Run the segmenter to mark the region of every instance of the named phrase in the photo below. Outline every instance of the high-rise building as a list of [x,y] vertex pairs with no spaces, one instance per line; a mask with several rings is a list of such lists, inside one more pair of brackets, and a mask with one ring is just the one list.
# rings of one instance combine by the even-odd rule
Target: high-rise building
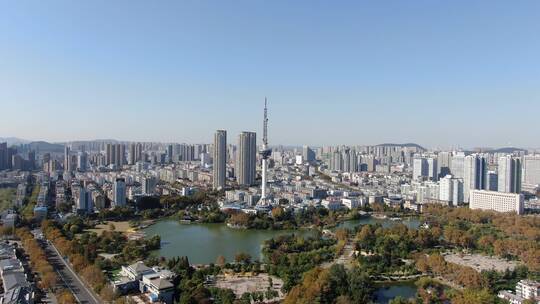
[[254,184],[256,175],[256,155],[257,151],[256,140],[256,132],[243,132],[239,134],[238,145],[238,153],[236,170],[237,174],[237,181],[239,185],[249,186]]
[[155,177],[151,176],[145,176],[141,179],[142,193],[145,194],[153,194],[155,190],[157,182],[157,180]]
[[522,184],[523,190],[527,191],[532,192],[540,187],[540,155],[525,155],[523,159],[523,173]]
[[227,150],[227,140],[226,142],[227,132],[224,130],[217,130],[214,136],[213,159],[213,189],[223,189],[225,186],[226,166]]
[[457,206],[463,203],[463,184],[461,180],[454,178],[450,175],[446,175],[446,176],[440,179],[439,186],[439,200],[454,205],[452,206]]
[[464,201],[467,202],[469,201],[470,191],[476,189],[486,189],[485,182],[486,178],[487,166],[486,159],[481,156],[476,154],[472,154],[464,157],[464,170],[463,183]]
[[499,190],[498,189],[498,177],[497,172],[493,171],[488,171],[486,174],[486,180],[485,184],[486,190],[495,191]]
[[303,150],[302,154],[304,162],[311,163],[315,161],[315,153],[310,147],[305,145],[304,147],[303,145]]
[[170,163],[174,162],[173,161],[173,145],[171,144],[170,143],[167,147],[167,161]]
[[429,179],[433,181],[437,181],[438,179],[438,168],[437,163],[438,163],[436,158],[431,157],[427,159],[428,174],[427,175]]
[[438,170],[437,168],[437,173],[439,177],[443,177],[449,174],[450,174],[451,160],[451,152],[442,151],[437,154],[437,164]]
[[481,190],[472,190],[470,194],[470,209],[492,210],[499,212],[515,212],[518,214],[523,214],[524,208],[524,198],[522,194],[506,193],[493,191]]
[[76,207],[78,212],[82,212],[89,213],[93,212],[93,202],[91,192],[86,190],[83,186],[80,186],[78,193],[78,196],[76,202]]
[[106,152],[106,158],[105,163],[107,166],[112,164],[114,163],[115,155],[115,147],[113,144],[109,143],[107,143],[105,148]]
[[5,143],[0,143],[0,170],[3,170],[8,169],[9,165],[8,163],[11,162],[11,158],[8,158],[8,151],[7,142],[3,142]]
[[413,179],[418,180],[428,176],[428,163],[426,158],[422,157],[415,157],[413,161]]
[[66,145],[64,149],[64,171],[69,172],[70,172],[72,168],[70,168],[71,166],[71,161],[70,150],[69,146]]
[[125,179],[123,178],[116,178],[116,179],[113,186],[113,198],[112,207],[116,207],[125,206],[126,204],[126,188]]
[[521,193],[521,161],[519,158],[508,155],[507,156],[503,156],[498,159],[498,192]]
[[77,166],[78,170],[83,172],[87,170],[87,164],[88,160],[87,153],[83,151],[84,152],[79,152],[77,156]]
[[130,165],[134,165],[136,162],[136,144],[134,143],[130,143],[129,148],[128,164]]
[[465,154],[462,152],[457,152],[456,154],[452,156],[451,163],[451,168],[450,170],[452,175],[456,178],[463,178],[464,176],[464,162]]

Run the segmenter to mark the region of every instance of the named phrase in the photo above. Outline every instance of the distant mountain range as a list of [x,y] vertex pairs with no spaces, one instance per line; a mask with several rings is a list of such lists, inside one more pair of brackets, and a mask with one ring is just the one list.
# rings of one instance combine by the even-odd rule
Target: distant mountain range
[[509,153],[525,151],[527,150],[525,149],[513,147],[501,147],[503,148],[491,149],[487,150],[483,150],[482,152],[487,153]]
[[14,145],[25,144],[30,142],[31,141],[15,137],[0,137],[0,142],[7,142],[8,147],[9,146]]

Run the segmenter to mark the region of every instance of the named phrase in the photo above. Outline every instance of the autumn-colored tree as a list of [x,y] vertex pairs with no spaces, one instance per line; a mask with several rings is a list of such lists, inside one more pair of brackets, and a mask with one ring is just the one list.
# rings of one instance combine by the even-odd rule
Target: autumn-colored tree
[[221,255],[217,257],[216,262],[217,265],[223,267],[225,265],[226,261],[225,257],[222,255]]
[[110,302],[114,301],[117,297],[117,296],[112,287],[110,286],[106,286],[101,290],[100,295],[101,299],[106,302]]
[[249,254],[242,252],[240,252],[235,255],[235,261],[238,263],[243,263],[247,264],[250,263],[251,259],[251,256]]
[[478,304],[490,304],[495,303],[495,298],[488,290],[484,289],[480,290],[472,289],[467,288],[463,292],[452,299],[451,304],[469,304],[473,303]]
[[57,292],[56,297],[59,304],[76,304],[77,302],[74,296],[67,290],[64,289]]

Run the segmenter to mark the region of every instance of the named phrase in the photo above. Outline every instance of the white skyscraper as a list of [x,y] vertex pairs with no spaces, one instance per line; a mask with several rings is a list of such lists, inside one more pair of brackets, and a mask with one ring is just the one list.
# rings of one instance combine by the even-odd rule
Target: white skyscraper
[[464,157],[463,176],[463,187],[464,201],[467,202],[469,201],[470,191],[476,189],[485,189],[485,183],[487,167],[485,158],[481,156],[476,154],[472,154]]
[[237,174],[237,181],[239,185],[248,186],[255,184],[256,170],[256,156],[257,152],[256,139],[256,132],[243,132],[239,135],[238,144],[238,149],[236,170]]
[[464,160],[465,156],[463,152],[458,152],[452,157],[451,164],[451,168],[450,170],[452,175],[456,178],[463,178],[464,176]]
[[413,161],[413,179],[418,180],[428,176],[428,163],[426,158],[420,157],[415,157]]
[[432,157],[428,158],[427,157],[428,174],[427,174],[430,180],[435,181],[439,180],[438,179],[438,172],[437,159],[435,158],[430,158]]
[[509,155],[503,156],[498,159],[498,192],[504,192],[517,193],[521,192],[521,163],[520,159]]
[[227,151],[227,140],[226,142],[227,132],[224,130],[217,130],[214,136],[213,167],[213,188],[217,190],[225,188],[226,167]]
[[116,178],[116,179],[113,186],[113,198],[112,207],[116,207],[125,206],[126,204],[126,188],[125,179],[123,178]]
[[525,155],[523,161],[523,173],[522,184],[523,190],[532,192],[540,186],[540,155]]
[[463,203],[463,183],[461,179],[454,178],[450,175],[446,175],[445,177],[440,179],[439,184],[439,200],[445,202],[454,206],[457,206]]

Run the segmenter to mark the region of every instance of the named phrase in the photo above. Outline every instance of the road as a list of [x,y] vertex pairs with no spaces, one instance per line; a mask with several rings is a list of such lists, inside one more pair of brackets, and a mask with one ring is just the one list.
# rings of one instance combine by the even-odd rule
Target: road
[[57,273],[60,279],[63,283],[64,287],[71,291],[79,303],[86,304],[100,304],[96,295],[90,290],[86,286],[77,275],[69,265],[64,261],[62,257],[56,249],[50,242],[46,241],[46,245],[45,249],[48,262],[50,263]]

